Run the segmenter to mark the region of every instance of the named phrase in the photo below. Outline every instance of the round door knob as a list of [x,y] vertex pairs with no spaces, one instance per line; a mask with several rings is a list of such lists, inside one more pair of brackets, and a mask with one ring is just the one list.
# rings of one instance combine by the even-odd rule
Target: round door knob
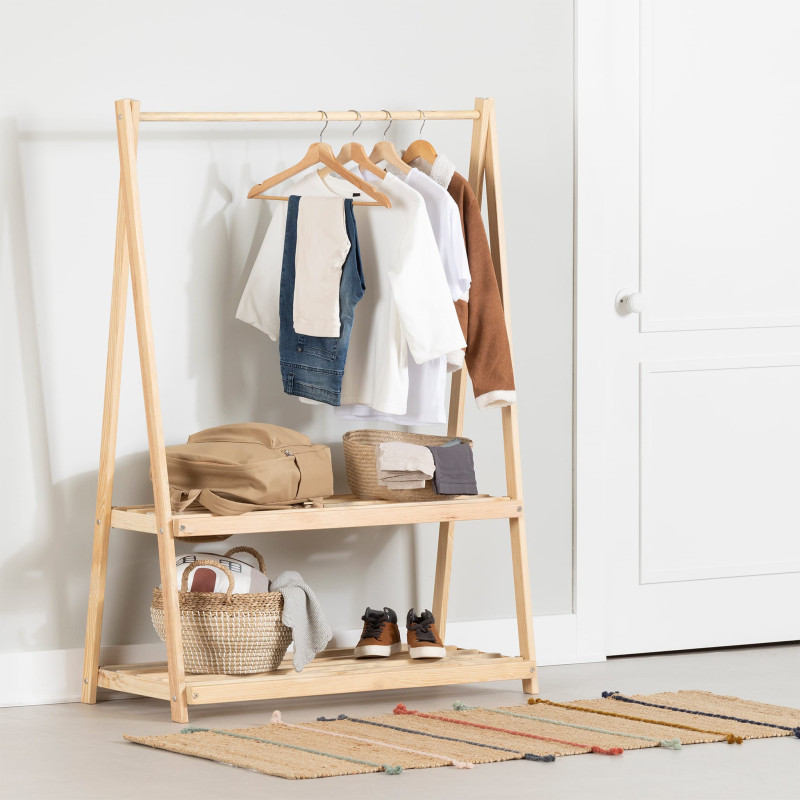
[[641,293],[632,290],[624,289],[618,293],[615,302],[616,310],[620,315],[636,314],[641,313],[644,307],[644,299]]

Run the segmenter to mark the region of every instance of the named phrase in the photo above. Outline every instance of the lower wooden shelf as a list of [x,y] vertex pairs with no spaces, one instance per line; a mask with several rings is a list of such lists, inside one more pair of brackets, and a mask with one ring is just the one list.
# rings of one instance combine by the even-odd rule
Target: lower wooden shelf
[[[279,669],[273,672],[239,676],[223,675],[186,675],[188,705],[197,705],[226,702],[284,698],[479,682],[535,677],[536,663],[522,658],[448,646],[446,659],[410,659],[405,644],[403,651],[388,658],[376,659],[355,659],[351,649],[325,650],[300,673],[294,671],[289,653]],[[170,700],[167,668],[165,663],[110,666],[99,668],[98,686],[106,688],[166,700]]]

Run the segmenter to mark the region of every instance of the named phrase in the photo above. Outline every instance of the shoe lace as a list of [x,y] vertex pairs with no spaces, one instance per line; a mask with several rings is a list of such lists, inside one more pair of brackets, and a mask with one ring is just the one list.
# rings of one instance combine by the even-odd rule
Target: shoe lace
[[434,632],[429,628],[433,622],[433,618],[427,617],[419,622],[411,623],[407,626],[412,630],[416,631],[417,640],[436,643]]
[[362,634],[362,639],[379,639],[386,621],[385,616],[372,616],[364,615],[360,618],[365,622]]

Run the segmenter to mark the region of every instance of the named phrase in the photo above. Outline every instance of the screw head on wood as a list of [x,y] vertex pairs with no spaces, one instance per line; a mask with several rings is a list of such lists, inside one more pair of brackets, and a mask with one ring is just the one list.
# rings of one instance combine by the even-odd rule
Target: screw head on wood
[[158,531],[159,534],[163,534],[163,529],[161,528],[159,528]]
[[88,684],[89,682],[87,678],[84,678],[83,681],[84,684]]
[[173,695],[172,697],[172,701],[176,702],[177,700],[177,696]]
[[100,519],[96,519],[96,524],[99,525],[100,525]]
[[536,669],[534,668],[530,668],[530,673],[535,673]]
[[185,531],[186,529],[185,525],[180,525],[179,528],[180,531]]
[[518,514],[520,512],[522,512],[522,506],[518,506],[516,510],[517,510]]
[[192,694],[193,699],[197,699],[199,695],[196,692]]

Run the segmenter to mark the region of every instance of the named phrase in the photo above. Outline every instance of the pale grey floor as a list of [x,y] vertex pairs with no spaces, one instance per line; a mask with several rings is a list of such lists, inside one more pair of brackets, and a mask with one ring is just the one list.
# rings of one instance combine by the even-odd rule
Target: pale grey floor
[[[480,765],[470,771],[443,768],[407,771],[398,777],[377,774],[299,781],[288,781],[128,743],[122,740],[122,733],[151,734],[174,732],[181,727],[169,721],[166,704],[158,701],[140,698],[102,702],[95,706],[71,704],[0,709],[0,796],[5,800],[46,800],[50,798],[93,800],[181,800],[189,798],[221,800],[319,798],[396,798],[425,800],[429,798],[534,798],[538,799],[670,798],[781,800],[800,797],[800,741],[792,737],[748,741],[740,746],[721,743],[688,746],[678,753],[658,748],[628,752],[620,757],[585,755],[562,758],[551,764],[520,762]],[[562,701],[597,696],[604,690],[644,693],[680,689],[701,689],[800,708],[800,644],[618,659],[605,663],[541,668],[542,697]],[[458,698],[471,704],[504,705],[526,702],[516,682],[500,683],[252,703],[191,709],[191,724],[214,727],[240,727],[265,723],[277,706],[290,723],[343,712],[363,714],[387,713],[397,701],[424,710],[442,709]]]

